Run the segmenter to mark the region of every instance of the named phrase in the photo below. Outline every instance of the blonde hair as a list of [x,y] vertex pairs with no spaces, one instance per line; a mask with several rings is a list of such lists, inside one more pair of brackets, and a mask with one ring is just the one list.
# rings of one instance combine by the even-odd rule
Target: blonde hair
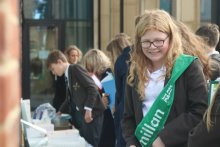
[[108,44],[106,48],[107,52],[110,53],[110,57],[112,64],[112,69],[114,72],[114,65],[119,55],[121,55],[122,52],[124,48],[125,48],[132,45],[132,43],[131,39],[127,34],[123,33],[118,33],[120,34],[116,34],[113,40],[111,40]]
[[213,106],[215,102],[215,100],[217,96],[217,94],[220,89],[220,84],[219,84],[216,92],[215,93],[213,98],[206,112],[205,113],[203,118],[206,124],[207,130],[210,131],[210,130],[213,125],[213,123],[211,119],[211,115]]
[[193,32],[191,31],[189,27],[188,27],[183,23],[179,21],[175,20],[174,20],[179,29],[179,31],[181,35],[182,38],[183,52],[186,54],[198,57],[200,60],[202,64],[203,68],[203,72],[207,80],[210,79],[211,75],[211,69],[210,65],[213,64],[210,60],[209,57],[205,51],[205,50],[207,47],[207,46],[202,39]]
[[64,52],[64,53],[66,56],[68,60],[69,63],[70,61],[70,57],[69,59],[70,53],[72,50],[76,50],[78,54],[78,61],[76,62],[80,62],[82,58],[82,53],[80,49],[75,45],[72,45],[68,46],[68,47]]
[[137,74],[138,78],[138,83],[137,90],[140,95],[140,99],[143,100],[144,94],[145,83],[149,81],[149,76],[147,72],[148,66],[148,65],[150,61],[143,53],[141,45],[141,38],[147,31],[152,30],[156,30],[165,33],[169,35],[170,42],[169,43],[169,51],[168,51],[165,63],[166,71],[166,77],[170,77],[173,66],[176,58],[183,52],[182,49],[182,44],[180,36],[178,32],[178,28],[177,27],[170,16],[166,11],[162,10],[148,10],[150,11],[145,11],[145,13],[144,14],[140,16],[139,20],[136,25],[135,36],[134,49],[131,54],[131,64],[129,73],[128,78],[128,84],[132,86],[134,83],[135,78],[135,74]]
[[110,68],[111,64],[110,60],[105,54],[105,53],[100,50],[96,49],[91,49],[87,51],[82,60],[82,63],[84,67],[89,71],[87,72],[94,73],[99,79],[101,75],[107,68]]

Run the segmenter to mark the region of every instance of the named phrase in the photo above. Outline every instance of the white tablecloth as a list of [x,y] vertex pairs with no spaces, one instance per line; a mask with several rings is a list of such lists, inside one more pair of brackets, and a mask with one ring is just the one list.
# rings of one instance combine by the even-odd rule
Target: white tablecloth
[[87,147],[88,145],[84,138],[82,138],[79,134],[78,130],[74,129],[70,129],[72,130],[61,130],[57,131],[49,132],[47,136],[29,137],[28,136],[28,140],[30,147]]

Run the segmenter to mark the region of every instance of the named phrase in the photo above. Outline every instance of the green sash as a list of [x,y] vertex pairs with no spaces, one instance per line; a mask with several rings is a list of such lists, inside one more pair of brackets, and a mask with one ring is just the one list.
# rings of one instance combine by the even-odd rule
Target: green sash
[[208,104],[210,105],[218,89],[218,87],[220,83],[220,81],[216,80],[214,81],[209,81],[208,85],[209,85],[208,89],[209,87],[208,92]]
[[173,101],[174,98],[175,84],[176,81],[180,76],[183,73],[196,57],[191,56],[182,54],[176,59],[174,66],[171,77],[170,79],[157,98],[146,115],[138,125],[135,131],[135,135],[143,147],[149,147],[153,142],[156,139],[157,135],[164,126],[165,123],[169,114]]

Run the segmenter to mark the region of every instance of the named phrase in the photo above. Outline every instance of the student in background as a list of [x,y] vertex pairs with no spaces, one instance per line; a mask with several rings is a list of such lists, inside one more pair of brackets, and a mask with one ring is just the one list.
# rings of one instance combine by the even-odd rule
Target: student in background
[[69,63],[72,64],[76,64],[80,62],[82,57],[82,53],[80,49],[75,45],[71,45],[64,51],[64,55],[65,54],[67,58]]
[[203,40],[203,41],[207,46],[204,47],[204,49],[206,52],[206,53],[210,58],[212,62],[212,66],[211,64],[212,70],[212,76],[211,80],[215,80],[216,78],[220,76],[220,55],[218,51],[216,49],[217,45],[219,41],[219,27],[215,24],[207,24],[203,26],[202,26],[196,31],[196,35],[200,36]]
[[[65,56],[62,52],[57,50],[54,50],[49,53],[47,60],[47,66],[55,76],[61,76],[65,73],[66,83],[66,99],[60,108],[58,113],[62,113],[65,108],[69,107],[70,113],[77,111],[81,114],[82,121],[81,128],[79,129],[81,137],[82,135],[88,143],[95,147],[98,147],[99,142],[101,135],[103,120],[103,113],[105,108],[97,88],[94,82],[86,70],[81,66],[77,64],[69,64]],[[77,117],[72,119],[78,119]]]
[[115,79],[116,88],[115,101],[115,105],[114,120],[115,124],[116,140],[116,147],[125,147],[125,142],[122,136],[121,124],[120,123],[122,118],[124,107],[124,93],[126,80],[126,76],[128,69],[128,64],[130,57],[129,53],[131,50],[131,46],[132,44],[131,39],[127,34],[123,33],[120,33],[115,36],[115,37],[107,46],[107,51],[110,53],[112,62]]
[[[66,91],[65,84],[65,76],[63,75],[59,77],[56,77],[55,75],[55,93],[54,98],[52,104],[54,108],[55,108],[57,112],[58,111],[61,105],[64,101],[66,97],[66,95],[65,91],[66,93],[65,89]],[[69,63],[72,64],[76,64],[80,62],[82,57],[82,53],[80,49],[76,46],[74,45],[70,45],[64,52],[65,55],[68,60]],[[77,125],[78,126],[80,126],[80,124]],[[76,123],[75,125],[76,127]]]
[[209,47],[205,49],[208,55],[212,57],[210,58],[216,59],[219,63],[220,61],[220,55],[218,51],[216,49],[217,45],[219,41],[219,29],[218,25],[214,24],[207,24],[205,25],[204,25],[197,29],[196,34],[197,35],[201,37],[208,46]]
[[[207,99],[208,95],[206,79],[203,73],[203,68],[199,60],[192,56],[186,55],[183,54],[183,48],[180,34],[178,33],[178,29],[171,17],[165,10],[146,10],[136,25],[134,48],[132,48],[130,68],[128,75],[128,82],[125,89],[125,99],[124,112],[122,122],[122,128],[124,137],[126,142],[126,146],[131,147],[139,147],[143,145],[155,147],[187,147],[188,132],[199,123],[207,107]],[[181,73],[177,77],[177,73]]]
[[120,34],[116,34],[114,38],[109,42],[106,48],[106,50],[109,55],[112,65],[112,69],[114,72],[114,68],[117,58],[121,55],[125,48],[130,47],[132,44],[130,36],[129,36],[125,33],[118,33]]
[[220,86],[219,84],[218,89],[211,103],[206,112],[202,121],[191,131],[190,130],[188,142],[188,147],[219,147],[220,145]]
[[115,145],[115,130],[113,117],[109,106],[109,101],[107,96],[106,95],[105,90],[99,83],[110,73],[112,73],[111,68],[110,70],[111,64],[110,60],[101,50],[95,49],[90,49],[90,50],[86,52],[83,58],[82,63],[83,65],[88,71],[93,78],[97,77],[98,78],[93,80],[98,80],[97,86],[99,87],[99,91],[101,96],[102,96],[102,100],[105,106],[104,117],[104,121],[103,121],[101,137],[99,144],[99,147],[114,147]]

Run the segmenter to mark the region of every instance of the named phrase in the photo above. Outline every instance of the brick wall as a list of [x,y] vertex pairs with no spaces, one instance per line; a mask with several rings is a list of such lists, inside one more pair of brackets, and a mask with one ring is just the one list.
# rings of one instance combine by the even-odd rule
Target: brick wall
[[17,0],[0,0],[0,147],[19,147],[19,130],[20,108],[19,106],[20,102],[21,93],[20,74],[21,76],[20,61],[21,57],[20,56],[20,32],[18,7],[19,1]]

